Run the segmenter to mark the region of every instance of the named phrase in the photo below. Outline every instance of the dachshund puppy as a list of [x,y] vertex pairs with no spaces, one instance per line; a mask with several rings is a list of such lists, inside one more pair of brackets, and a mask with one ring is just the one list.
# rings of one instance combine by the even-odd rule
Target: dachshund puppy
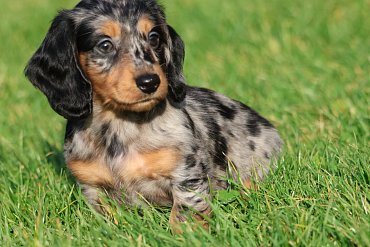
[[269,122],[247,106],[210,90],[187,86],[183,77],[184,43],[173,28],[167,24],[164,12],[155,0],[82,0],[74,9],[61,11],[55,18],[42,44],[30,60],[25,70],[25,74],[33,84],[45,94],[52,108],[59,114],[68,120],[66,129],[64,153],[67,166],[81,186],[89,202],[99,211],[103,211],[101,198],[106,195],[121,203],[132,205],[142,205],[148,202],[158,205],[172,206],[170,224],[174,226],[188,219],[184,211],[191,209],[196,219],[202,219],[201,215],[208,215],[212,212],[208,203],[211,196],[211,190],[224,189],[227,185],[224,178],[229,174],[228,163],[232,163],[236,171],[231,174],[249,187],[254,178],[262,178],[269,170],[270,162],[281,150],[282,142],[276,130]]

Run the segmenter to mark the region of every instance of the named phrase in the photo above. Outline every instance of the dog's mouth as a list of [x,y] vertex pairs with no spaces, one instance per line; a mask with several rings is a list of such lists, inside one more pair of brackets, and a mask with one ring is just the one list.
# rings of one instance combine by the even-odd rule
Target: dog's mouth
[[164,100],[163,98],[155,97],[150,97],[152,98],[147,98],[132,102],[125,102],[118,100],[114,100],[107,102],[106,101],[106,105],[111,106],[115,109],[124,110],[124,111],[143,112],[148,111],[152,109],[154,107],[160,102]]
[[115,100],[115,103],[119,105],[126,106],[128,107],[137,105],[146,104],[154,102],[158,102],[162,100],[163,99],[161,99],[157,97],[152,97],[154,98],[146,98],[138,101],[132,102],[124,102]]

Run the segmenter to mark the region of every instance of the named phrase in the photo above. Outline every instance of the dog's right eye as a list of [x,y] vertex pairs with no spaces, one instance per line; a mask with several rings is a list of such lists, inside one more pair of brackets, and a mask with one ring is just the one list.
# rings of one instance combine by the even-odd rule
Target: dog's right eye
[[106,39],[105,39],[101,41],[97,44],[97,46],[96,47],[98,51],[104,54],[106,54],[110,53],[114,50],[114,46],[112,42],[110,40]]
[[150,33],[148,39],[149,40],[149,44],[155,49],[157,49],[160,44],[160,36],[158,32],[153,31],[151,32]]

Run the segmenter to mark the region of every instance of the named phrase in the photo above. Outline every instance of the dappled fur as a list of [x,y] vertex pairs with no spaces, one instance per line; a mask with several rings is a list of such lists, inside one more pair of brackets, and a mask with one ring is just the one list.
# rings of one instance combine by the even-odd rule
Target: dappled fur
[[[190,207],[200,214],[209,214],[211,210],[207,201],[211,196],[211,190],[226,189],[225,178],[229,175],[239,178],[249,187],[252,180],[263,178],[270,169],[270,162],[281,150],[282,142],[276,130],[268,121],[246,105],[228,98],[211,90],[186,86],[182,70],[185,52],[183,42],[173,28],[167,25],[163,9],[153,0],[110,0],[92,1],[83,0],[73,10],[64,10],[55,18],[43,42],[31,59],[25,71],[30,81],[46,95],[53,109],[68,120],[65,141],[65,157],[68,167],[82,187],[89,202],[99,211],[105,211],[101,198],[102,193],[129,205],[144,205],[148,203],[172,206],[170,221],[175,228],[178,222],[185,221],[184,211]],[[161,82],[149,93],[140,88],[138,80],[144,75],[155,75]],[[228,173],[228,164],[234,164],[235,172]]]

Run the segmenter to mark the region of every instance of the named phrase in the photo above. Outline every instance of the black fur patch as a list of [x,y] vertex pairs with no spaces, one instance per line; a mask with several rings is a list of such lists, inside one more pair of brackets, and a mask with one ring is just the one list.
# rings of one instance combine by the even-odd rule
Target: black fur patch
[[227,164],[227,159],[225,155],[227,155],[228,149],[226,138],[220,134],[216,139],[215,142],[215,154],[213,159],[216,164],[222,166],[226,166]]
[[188,155],[186,158],[186,166],[188,169],[192,168],[196,166],[196,160],[194,156],[192,155]]
[[101,127],[99,135],[100,135],[100,139],[103,146],[106,146],[108,141],[107,140],[107,135],[109,128],[110,124],[108,123],[104,123]]
[[181,190],[186,191],[194,189],[201,184],[203,180],[199,178],[195,178],[191,179],[185,180],[180,183],[180,186]]
[[148,52],[149,51],[144,51],[144,60],[149,62],[153,64],[154,63],[155,63],[154,57],[151,55],[150,51]]
[[226,155],[227,155],[228,150],[228,146],[226,138],[222,135],[222,132],[220,127],[216,120],[209,116],[204,116],[206,117],[202,120],[207,124],[207,128],[209,132],[209,136],[214,140],[214,153],[210,154],[213,156],[213,162],[218,165],[222,166],[226,166],[227,164],[227,160],[225,156]]
[[93,48],[97,43],[99,40],[99,38],[103,38],[97,35],[93,35],[91,34],[95,34],[96,30],[93,26],[89,25],[91,23],[87,22],[83,22],[78,28],[76,31],[76,39],[77,49],[82,52],[86,52],[93,49]]
[[215,99],[215,103],[214,101],[217,110],[220,115],[227,119],[232,120],[234,119],[236,114],[236,110],[235,107],[229,107],[221,103],[221,101],[217,99]]
[[106,135],[110,125],[109,123],[104,123],[101,128],[100,131],[100,136],[102,137]]
[[249,141],[248,146],[249,144],[249,148],[253,151],[255,151],[256,146],[255,148],[255,142],[253,141]]
[[[167,77],[169,83],[169,87],[168,98],[171,105],[176,106],[185,99],[187,87],[186,87],[184,78],[182,70],[183,70],[183,65],[185,54],[185,46],[181,38],[171,26],[167,25],[168,31],[170,37],[172,42],[172,46],[171,61],[165,69]],[[162,50],[162,56],[163,58],[159,60],[165,60],[163,55],[164,55]],[[160,63],[163,64],[163,62]]]
[[235,118],[237,111],[234,105],[227,106],[221,102],[223,101],[216,96],[214,91],[204,88],[192,88],[190,92],[191,94],[197,101],[204,102],[204,106],[211,105],[209,106],[214,106],[216,110],[222,117],[231,121]]
[[249,133],[253,136],[259,136],[261,133],[261,131],[258,120],[253,116],[250,116],[247,121],[246,127],[247,127]]
[[208,165],[203,162],[200,162],[199,165],[200,165],[202,169],[202,173],[204,174],[208,174],[209,170],[210,169]]
[[270,159],[270,156],[267,151],[266,153],[265,151],[264,155],[266,159]]
[[185,108],[183,108],[182,111],[185,115],[186,116],[188,121],[187,121],[185,126],[192,131],[194,137],[196,134],[195,126],[194,122]]
[[208,181],[208,178],[206,177],[203,177],[199,178],[194,178],[185,180],[180,183],[180,189],[183,191],[189,191],[196,190],[199,186]]
[[269,122],[264,118],[260,116],[257,112],[245,105],[241,103],[240,104],[241,108],[248,114],[248,119],[246,125],[247,128],[249,132],[252,136],[259,136],[261,133],[261,126],[263,126],[269,128],[273,128],[273,127],[270,122]]
[[140,59],[140,52],[137,48],[135,51],[135,57],[138,59]]
[[117,134],[113,134],[112,139],[111,137],[110,143],[107,149],[108,156],[111,158],[114,158],[124,153],[125,152],[125,148],[122,142],[118,137]]
[[73,138],[74,134],[82,130],[84,130],[83,129],[85,122],[84,120],[68,120],[67,123],[65,133],[65,142],[66,142],[72,138]]

